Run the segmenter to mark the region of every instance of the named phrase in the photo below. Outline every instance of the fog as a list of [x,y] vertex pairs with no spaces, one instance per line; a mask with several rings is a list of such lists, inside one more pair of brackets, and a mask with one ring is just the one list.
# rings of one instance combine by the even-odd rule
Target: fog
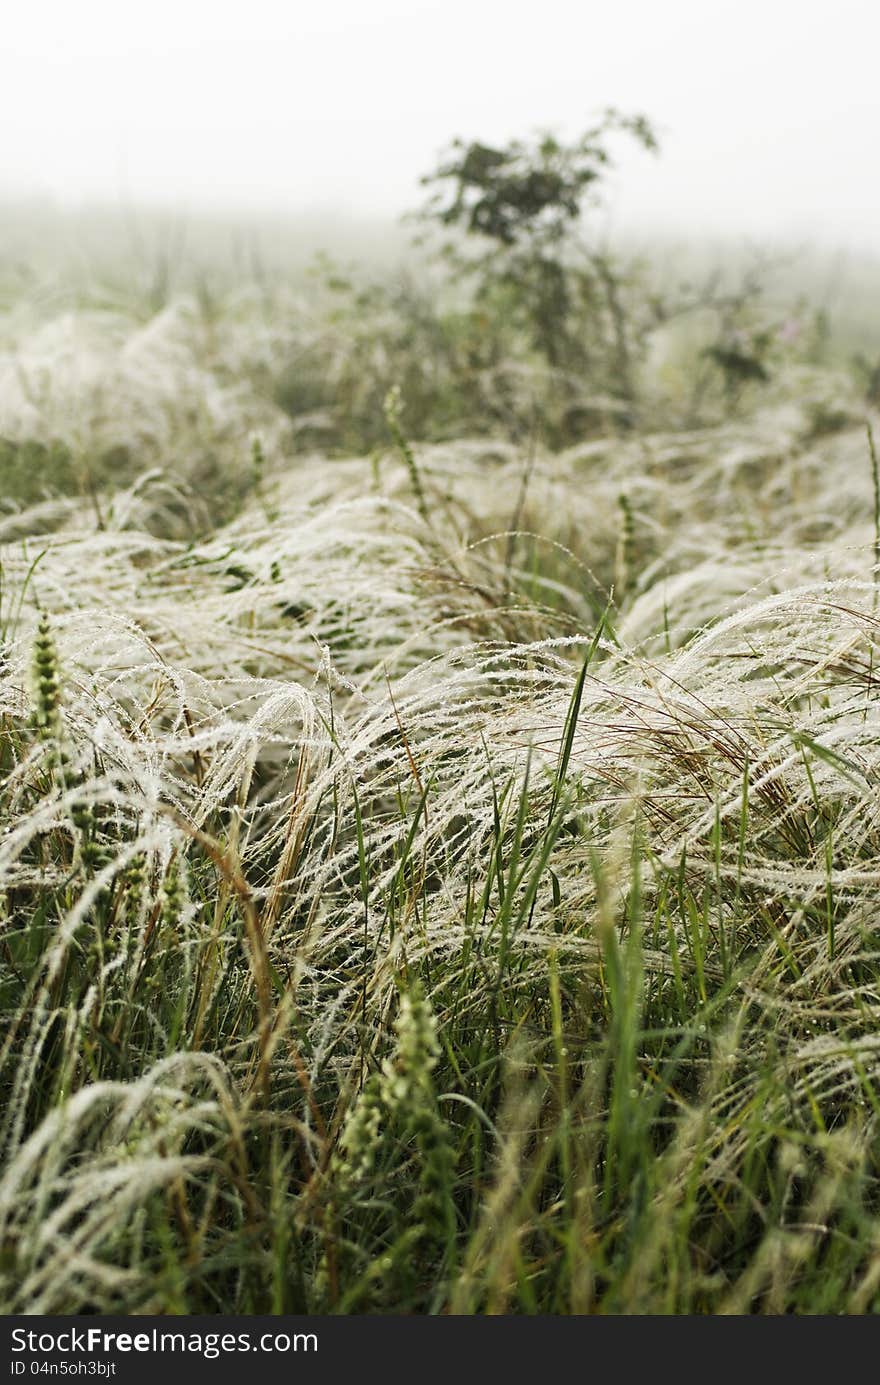
[[75,206],[93,201],[162,205],[194,213],[212,209],[336,213],[357,218],[390,217],[419,201],[418,181],[453,135],[499,141],[543,127],[574,136],[606,104],[648,114],[662,135],[660,158],[621,147],[605,213],[612,228],[626,232],[797,238],[864,251],[880,247],[880,180],[876,177],[880,97],[876,66],[880,13],[868,0],[841,0],[834,6],[809,0],[620,0],[614,5],[571,0],[445,0],[328,0],[323,4],[154,2],[149,8],[99,0],[59,4],[34,1],[4,13],[0,116],[5,134],[0,150],[0,193],[5,199],[37,195]]

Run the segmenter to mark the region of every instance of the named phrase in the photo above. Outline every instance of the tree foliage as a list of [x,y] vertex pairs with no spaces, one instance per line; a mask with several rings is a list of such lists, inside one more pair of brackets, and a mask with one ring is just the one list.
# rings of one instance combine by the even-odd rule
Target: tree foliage
[[577,376],[580,388],[587,379],[595,390],[630,398],[632,391],[631,353],[627,335],[624,281],[615,261],[605,252],[589,249],[577,235],[585,212],[600,202],[603,178],[612,164],[609,142],[615,134],[625,134],[649,151],[658,149],[656,134],[644,115],[626,116],[611,108],[590,129],[569,144],[546,132],[529,141],[514,140],[502,147],[456,139],[433,173],[421,180],[432,191],[420,215],[424,221],[456,234],[447,243],[447,255],[459,273],[474,280],[477,311],[518,325],[534,352],[554,370]]
[[455,140],[436,170],[421,180],[424,186],[435,188],[424,213],[444,226],[464,230],[467,234],[485,237],[503,247],[559,245],[582,215],[587,200],[597,200],[598,185],[611,162],[607,141],[613,132],[626,132],[651,152],[658,148],[656,135],[644,115],[626,116],[609,109],[598,124],[567,145],[548,132],[529,142],[515,139],[500,149],[477,141]]

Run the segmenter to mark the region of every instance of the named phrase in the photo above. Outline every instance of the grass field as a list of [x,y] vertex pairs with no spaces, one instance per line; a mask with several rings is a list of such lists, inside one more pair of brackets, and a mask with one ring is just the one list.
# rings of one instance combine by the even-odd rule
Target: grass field
[[514,428],[473,401],[416,408],[432,377],[431,324],[364,297],[331,310],[303,289],[250,272],[221,290],[139,275],[86,286],[9,263],[0,322],[0,1144],[0,1307],[8,1312],[862,1313],[880,1307],[880,706],[880,483],[868,425],[875,417],[845,351],[779,358],[767,383],[724,393],[688,333],[657,340],[645,359],[638,417],[618,427],[612,412],[552,451],[535,416],[547,374],[499,365],[479,378],[529,396]]

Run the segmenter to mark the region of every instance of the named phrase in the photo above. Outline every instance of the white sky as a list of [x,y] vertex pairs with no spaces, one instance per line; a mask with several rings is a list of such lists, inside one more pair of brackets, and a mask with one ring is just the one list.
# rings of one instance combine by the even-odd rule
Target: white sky
[[606,104],[648,114],[662,131],[662,158],[623,153],[612,191],[613,224],[632,229],[792,236],[880,251],[880,8],[878,0],[450,0],[286,0],[212,0],[6,0],[0,31],[0,193],[47,193],[74,204],[95,198],[158,202],[193,210],[211,206],[304,209],[332,206],[362,215],[400,211],[421,200],[416,181],[454,135],[498,141],[545,126],[573,136]]

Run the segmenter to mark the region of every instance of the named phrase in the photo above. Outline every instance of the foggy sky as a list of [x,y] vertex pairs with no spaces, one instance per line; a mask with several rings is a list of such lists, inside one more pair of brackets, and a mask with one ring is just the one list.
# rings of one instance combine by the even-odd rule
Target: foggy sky
[[607,104],[646,113],[660,129],[661,158],[621,148],[619,167],[609,187],[609,224],[628,231],[719,232],[806,239],[880,252],[880,84],[877,79],[880,9],[872,0],[607,0],[445,0],[324,0],[324,4],[259,0],[154,0],[148,7],[117,0],[34,0],[6,8],[0,33],[0,195],[45,194],[76,204],[95,199],[155,203],[193,210],[208,208],[302,210],[334,207],[360,216],[395,214],[421,200],[417,182],[454,134],[491,142],[545,128],[573,137]]

